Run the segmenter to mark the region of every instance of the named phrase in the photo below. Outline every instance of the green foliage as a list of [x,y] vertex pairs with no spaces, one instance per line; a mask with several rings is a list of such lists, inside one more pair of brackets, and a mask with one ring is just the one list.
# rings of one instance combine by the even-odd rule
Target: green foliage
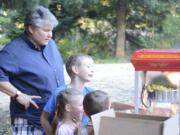
[[126,57],[117,58],[111,57],[103,59],[102,58],[100,59],[95,57],[95,63],[105,63],[103,64],[108,63],[129,63],[130,62],[130,58],[132,57],[129,56],[124,56]]
[[180,44],[180,32],[179,34],[180,28],[180,16],[179,12],[180,4],[174,4],[171,9],[169,14],[167,14],[165,19],[162,24],[162,32],[158,33],[150,33],[146,36],[140,39],[142,44],[147,48],[170,48],[176,46],[178,44]]
[[21,34],[22,34],[24,30],[23,25],[24,18],[26,13],[33,8],[38,5],[43,5],[47,7],[51,0],[28,0],[30,1],[24,0],[13,0],[9,1],[3,1],[3,4],[1,5],[2,9],[2,12],[6,12],[6,17],[0,16],[0,28],[5,28],[2,31],[5,36],[1,39],[0,40],[1,43],[6,43],[7,40],[8,42],[10,38],[12,40],[17,37]]
[[79,30],[71,30],[71,32],[63,38],[62,38],[57,41],[60,52],[63,57],[63,58],[65,61],[72,55],[78,53],[82,53],[85,47],[83,38],[78,34],[81,34],[77,31]]
[[72,29],[70,33],[63,37],[65,38],[61,38],[57,41],[59,48],[64,60],[66,61],[67,58],[72,55],[78,53],[83,53],[88,54],[95,57],[100,59],[104,59],[109,58],[113,56],[113,51],[112,45],[111,45],[113,41],[109,42],[111,41],[109,39],[113,40],[113,38],[107,37],[103,34],[105,33],[96,33],[92,34],[82,33],[77,29],[76,30]]
[[163,26],[164,34],[164,40],[168,42],[167,43],[171,46],[172,46],[178,43],[180,44],[180,13],[179,8],[180,10],[180,5],[176,7],[174,11],[172,10],[171,14],[167,15],[166,21],[165,19]]
[[110,41],[111,41],[111,38],[105,37],[107,36],[103,34],[105,33],[96,33],[92,35],[89,42],[91,43],[91,48],[89,48],[89,53],[97,58],[105,59],[113,56],[114,50],[113,51],[114,47],[112,47],[112,45]]
[[49,3],[50,5],[51,0],[12,0],[8,1],[7,3],[5,3],[7,8],[20,11],[24,11],[20,13],[22,14],[26,13],[26,11],[31,9],[38,5],[42,5],[46,7],[48,7]]
[[180,14],[174,13],[167,15],[166,21],[165,19],[163,26],[165,26],[163,28],[165,33],[168,34],[172,34],[176,33],[175,36],[178,34],[179,34],[180,28]]
[[10,43],[10,39],[6,37],[2,36],[1,38],[0,36],[0,45],[4,45],[8,43],[9,41]]
[[[55,36],[57,41],[61,41],[59,47],[62,54],[65,59],[72,54],[77,53],[86,53],[94,56],[98,58],[107,58],[112,57],[115,51],[116,25],[116,14],[117,2],[120,0],[103,0],[107,4],[102,4],[102,0],[29,0],[31,1],[23,0],[13,0],[9,1],[4,1],[0,4],[1,8],[0,15],[0,44],[5,44],[11,40],[19,36],[23,31],[23,27],[19,27],[23,24],[24,16],[29,9],[33,8],[37,5],[40,4],[50,8],[50,9],[55,15],[59,19],[59,24],[56,30],[56,34]],[[132,49],[155,47],[170,47],[179,42],[180,37],[178,32],[180,27],[179,16],[179,5],[178,0],[138,0],[134,1],[128,0],[126,2],[127,9],[126,16],[126,29],[134,32],[139,31],[139,34],[134,35],[130,33],[126,33],[126,39],[130,46],[128,46]],[[87,18],[94,21],[96,23],[99,21],[108,22],[106,26],[102,24],[98,25],[96,24],[92,33],[90,23],[88,28],[82,28],[79,22],[80,18]],[[2,13],[5,11],[7,15],[3,17]],[[146,33],[146,35],[141,35],[142,31]]]
[[9,10],[2,10],[1,8],[0,13],[0,45],[4,45],[8,43],[8,42],[12,39],[8,37],[8,32],[9,34],[10,29],[9,29],[11,25],[11,20],[10,15],[11,11]]
[[159,6],[159,2],[161,1],[158,0],[144,0],[144,4],[145,4],[152,9],[154,9]]
[[113,38],[109,35],[105,34],[105,33],[113,31],[113,29],[112,28],[105,30],[101,30],[107,27],[101,25],[95,26],[95,32],[91,32],[91,27],[89,28],[82,29],[79,20],[84,17],[84,18],[95,19],[93,20],[103,19],[107,12],[103,12],[106,10],[99,4],[98,0],[81,0],[73,1],[59,0],[55,0],[57,1],[53,1],[50,5],[50,8],[58,18],[59,20],[59,25],[57,29],[56,30],[56,37],[61,37],[62,42],[64,39],[64,45],[60,45],[60,50],[63,55],[65,59],[71,54],[81,52],[90,54],[100,58],[104,58],[108,57],[113,56],[114,50],[114,36]]

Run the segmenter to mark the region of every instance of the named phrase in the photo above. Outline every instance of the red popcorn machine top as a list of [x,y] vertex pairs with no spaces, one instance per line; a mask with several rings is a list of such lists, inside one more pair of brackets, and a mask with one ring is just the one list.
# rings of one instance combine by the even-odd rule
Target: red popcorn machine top
[[134,52],[133,57],[132,55],[131,61],[134,66],[136,71],[178,71],[179,73],[180,69],[180,50],[174,49],[144,49]]
[[159,105],[163,105],[166,107],[170,104],[176,104],[176,114],[179,107],[180,108],[179,100],[180,96],[180,91],[179,93],[180,85],[180,49],[140,49],[142,50],[135,51],[132,56],[131,58],[131,62],[133,65],[135,69],[135,86],[134,97],[135,109],[135,113],[139,113],[139,108],[145,107],[147,110],[152,111],[154,104]]

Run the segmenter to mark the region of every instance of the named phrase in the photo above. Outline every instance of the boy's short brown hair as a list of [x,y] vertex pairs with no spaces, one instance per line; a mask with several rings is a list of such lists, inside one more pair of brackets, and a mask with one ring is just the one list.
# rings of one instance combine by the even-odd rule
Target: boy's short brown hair
[[92,115],[103,111],[109,109],[109,97],[107,93],[103,91],[99,90],[94,90],[96,91],[93,91],[89,93],[84,97],[83,104],[84,110],[87,116],[90,117]]
[[74,73],[72,69],[72,66],[80,66],[82,63],[84,59],[92,59],[93,60],[91,56],[83,54],[78,54],[70,56],[66,63],[66,70],[68,74],[70,77],[71,79],[74,75]]

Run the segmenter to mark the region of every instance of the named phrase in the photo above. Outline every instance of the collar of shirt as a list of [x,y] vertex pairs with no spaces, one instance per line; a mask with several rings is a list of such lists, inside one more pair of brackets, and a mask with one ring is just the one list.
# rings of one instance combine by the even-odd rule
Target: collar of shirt
[[30,38],[29,38],[27,34],[25,34],[24,33],[23,38],[27,43],[28,41],[28,45],[33,49],[38,51],[42,51],[46,46],[37,47],[39,46]]

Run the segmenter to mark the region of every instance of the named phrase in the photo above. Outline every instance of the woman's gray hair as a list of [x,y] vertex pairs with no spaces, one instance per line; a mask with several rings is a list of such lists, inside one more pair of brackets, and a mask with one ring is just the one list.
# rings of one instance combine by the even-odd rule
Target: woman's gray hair
[[54,15],[49,11],[49,9],[42,6],[37,6],[36,8],[27,14],[25,20],[24,25],[26,26],[33,25],[31,26],[43,27],[47,25],[49,25],[53,27],[53,28],[57,26],[58,25],[58,21]]

